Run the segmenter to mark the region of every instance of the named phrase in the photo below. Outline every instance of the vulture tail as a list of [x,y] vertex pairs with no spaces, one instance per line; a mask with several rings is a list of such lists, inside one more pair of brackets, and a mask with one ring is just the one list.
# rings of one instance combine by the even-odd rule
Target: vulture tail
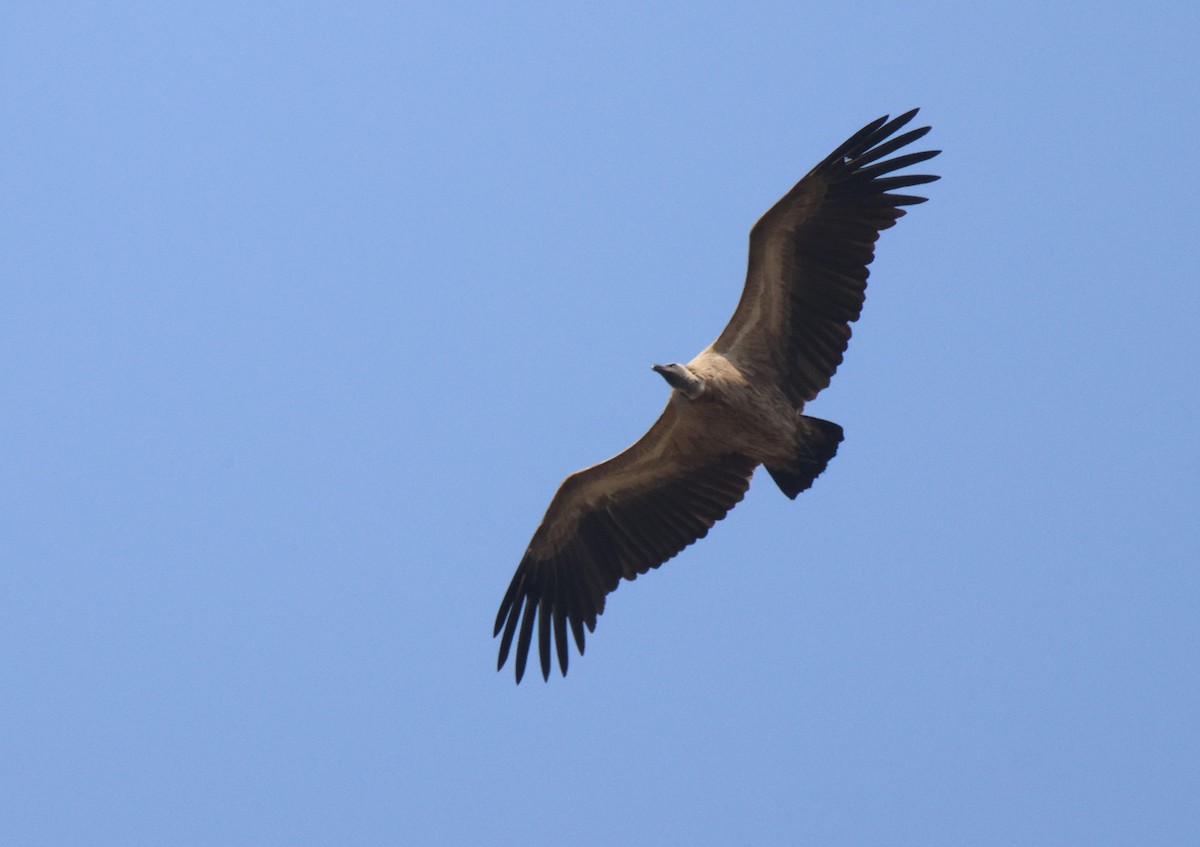
[[767,465],[767,470],[782,492],[791,499],[810,487],[814,481],[825,469],[828,463],[836,454],[839,443],[843,440],[843,429],[838,424],[813,417],[801,416],[802,425],[797,435],[796,454],[789,464],[778,466]]

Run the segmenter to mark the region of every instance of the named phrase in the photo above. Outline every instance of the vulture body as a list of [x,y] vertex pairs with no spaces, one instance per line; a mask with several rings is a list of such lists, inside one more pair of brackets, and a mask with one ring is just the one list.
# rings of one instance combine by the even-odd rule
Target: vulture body
[[886,157],[926,135],[928,126],[897,134],[917,114],[915,109],[894,119],[878,118],[847,139],[798,183],[752,227],[746,283],[734,315],[717,340],[688,363],[653,366],[673,388],[662,416],[638,442],[612,459],[570,475],[560,486],[518,566],[496,617],[494,635],[502,635],[497,668],[502,668],[516,639],[515,675],[521,682],[536,628],[542,676],[550,677],[552,643],[563,676],[568,671],[568,628],[580,654],[584,652],[584,628],[592,632],[607,597],[621,582],[658,566],[701,537],[744,496],[755,469],[762,464],[785,495],[792,499],[812,485],[843,441],[840,425],[801,414],[805,404],[827,386],[840,363],[865,299],[866,282],[878,235],[925,198],[893,192],[939,179],[931,175],[894,173],[939,154],[935,150]]

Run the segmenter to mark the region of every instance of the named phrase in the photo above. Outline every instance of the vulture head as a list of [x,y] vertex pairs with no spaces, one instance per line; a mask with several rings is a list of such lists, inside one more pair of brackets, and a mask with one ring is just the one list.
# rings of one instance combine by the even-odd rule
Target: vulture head
[[674,363],[665,365],[653,365],[652,369],[663,377],[674,389],[678,390],[690,399],[695,399],[702,393],[704,386],[703,381],[684,365]]

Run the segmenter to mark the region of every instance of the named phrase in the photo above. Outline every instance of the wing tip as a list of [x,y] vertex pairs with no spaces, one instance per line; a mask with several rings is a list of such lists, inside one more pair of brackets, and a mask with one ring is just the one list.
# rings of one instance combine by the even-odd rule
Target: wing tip
[[[920,110],[917,106],[893,118],[886,114],[868,123],[835,148],[814,170],[818,172],[832,170],[855,172],[862,166],[881,158],[920,139],[931,131],[931,126],[916,127],[896,137],[897,132],[911,122]],[[929,158],[938,155],[940,150],[922,154]]]
[[590,619],[580,614],[575,603],[571,604],[528,574],[531,564],[527,556],[522,561],[502,602],[493,629],[493,638],[501,636],[497,657],[497,671],[502,670],[510,657],[514,657],[514,676],[518,684],[522,681],[528,666],[536,631],[538,662],[544,680],[548,681],[556,657],[562,676],[566,677],[569,661],[568,623],[581,656],[584,652],[583,626],[594,629],[594,614]]

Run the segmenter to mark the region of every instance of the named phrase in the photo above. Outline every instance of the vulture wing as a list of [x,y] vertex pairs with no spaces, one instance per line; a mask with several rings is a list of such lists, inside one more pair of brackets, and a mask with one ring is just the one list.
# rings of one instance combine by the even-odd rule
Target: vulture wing
[[524,673],[536,623],[542,677],[550,676],[552,631],[561,672],[565,675],[568,667],[568,625],[580,654],[584,652],[584,625],[591,632],[608,596],[623,578],[630,579],[662,564],[701,537],[743,497],[757,462],[735,453],[717,453],[705,448],[703,419],[674,391],[661,417],[637,443],[612,459],[570,475],[560,486],[518,567],[497,614],[494,635],[502,634],[497,669],[504,666],[516,635],[515,675],[519,683]]
[[936,181],[938,176],[913,174],[887,176],[893,172],[936,156],[940,151],[913,152],[887,159],[883,158],[923,137],[931,128],[924,127],[893,136],[917,114],[915,109],[889,121],[885,115],[861,129],[831,153],[761,217],[751,230],[747,278],[740,302],[730,322],[711,347],[751,374],[776,381],[798,408],[825,388],[840,364],[851,334],[850,323],[858,319],[864,302],[868,269],[879,233],[905,214],[904,206],[922,203],[927,198],[890,193],[894,190]]

